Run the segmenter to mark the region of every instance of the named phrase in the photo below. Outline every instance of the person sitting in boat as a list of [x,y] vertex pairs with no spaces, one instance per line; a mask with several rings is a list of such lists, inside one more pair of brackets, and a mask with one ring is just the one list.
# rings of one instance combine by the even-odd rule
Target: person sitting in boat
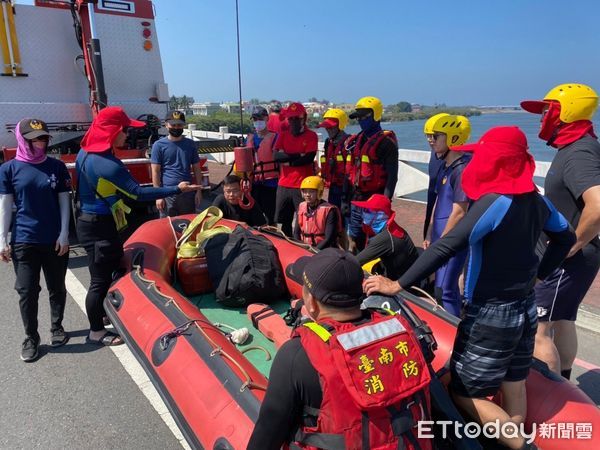
[[301,184],[301,191],[304,201],[299,205],[297,213],[294,231],[294,238],[310,245],[318,249],[323,249],[329,247],[336,247],[342,231],[341,213],[337,207],[323,200],[322,196],[324,188],[324,183],[322,178],[318,176],[311,176],[304,179]]
[[191,192],[202,188],[184,181],[175,186],[163,187],[142,187],[137,183],[121,160],[114,156],[113,151],[124,146],[126,139],[126,131],[128,127],[143,127],[146,123],[128,118],[122,108],[113,106],[102,109],[94,119],[89,129],[82,140],[81,147],[76,159],[76,167],[78,183],[77,191],[81,206],[81,212],[76,225],[78,240],[87,253],[90,276],[90,284],[86,297],[86,310],[90,326],[90,331],[86,343],[109,346],[123,344],[120,336],[105,329],[103,319],[105,315],[103,303],[111,283],[113,272],[118,269],[123,250],[119,234],[127,225],[126,215],[130,210],[120,197],[124,195],[138,201],[151,201],[185,192]]
[[242,199],[241,178],[236,175],[227,175],[223,181],[223,194],[218,195],[211,205],[218,207],[223,213],[223,218],[237,221],[244,222],[251,226],[259,226],[267,224],[267,219],[263,213],[258,203],[254,203],[248,210],[240,205]]
[[[293,337],[282,346],[277,353],[270,372],[268,386],[255,427],[249,441],[247,450],[275,450],[287,443],[294,444],[293,448],[330,448],[356,450],[366,448],[402,448],[403,443],[420,444],[421,449],[431,449],[431,441],[418,438],[413,422],[423,417],[423,389],[427,389],[430,378],[418,343],[400,322],[398,316],[385,315],[370,309],[361,310],[363,271],[355,256],[340,249],[327,248],[313,256],[301,257],[291,267],[291,271],[303,280],[303,300],[311,320],[296,328]],[[398,423],[388,411],[397,409],[399,404],[411,404],[410,408],[403,407],[402,416],[408,427]],[[419,395],[406,396],[401,392],[410,385]],[[399,350],[399,340],[408,345]],[[377,433],[369,433],[369,429],[378,429]],[[410,368],[402,363],[413,362]]]
[[356,256],[361,266],[380,257],[381,261],[378,265],[383,269],[382,274],[389,278],[397,279],[405,273],[418,257],[418,252],[412,240],[406,231],[395,222],[395,213],[392,209],[390,199],[383,194],[375,194],[365,201],[353,201],[352,204],[362,209],[363,228],[367,238],[366,247]]
[[[365,293],[392,295],[426,277],[468,246],[470,251],[465,292],[467,303],[458,329],[450,364],[451,378],[450,389],[456,403],[472,417],[487,423],[498,420],[502,423],[523,423],[526,413],[525,381],[531,365],[537,324],[537,314],[534,291],[536,279],[545,279],[565,258],[576,239],[572,228],[550,201],[539,194],[533,181],[535,161],[529,152],[525,135],[518,127],[495,127],[486,132],[477,143],[455,147],[450,150],[473,152],[472,160],[463,172],[462,188],[473,203],[466,215],[454,228],[424,251],[412,267],[396,282],[378,275],[370,277],[364,283]],[[527,448],[523,437],[510,437],[500,434],[500,441],[511,449]],[[536,244],[543,230],[549,238],[548,247],[541,260],[536,255]],[[499,390],[502,394],[502,407],[487,399],[496,395]]]
[[[433,151],[433,157],[442,163],[438,168],[433,185],[433,194],[429,196],[425,221],[431,221],[430,232],[430,237],[424,240],[423,245],[425,249],[447,233],[463,218],[466,213],[469,201],[461,186],[462,173],[471,158],[470,154],[461,152],[451,151],[449,146],[456,146],[464,144],[468,140],[470,133],[470,123],[466,117],[441,113],[432,117],[425,123],[424,132],[430,146]],[[460,316],[462,305],[462,295],[459,288],[459,278],[462,273],[468,250],[464,250],[453,257],[443,266],[438,269],[435,274],[435,298],[447,311],[456,316]]]
[[314,162],[318,148],[318,135],[307,127],[307,111],[301,103],[292,103],[283,112],[289,126],[279,134],[275,144],[275,160],[279,163],[280,175],[276,198],[276,204],[275,221],[281,225],[281,230],[288,236],[292,236],[293,229],[292,224],[294,215],[303,199],[300,190],[300,186],[303,179],[314,174]]
[[[38,312],[40,271],[43,270],[49,295],[51,326],[51,346],[57,347],[66,343],[69,338],[62,325],[66,300],[65,278],[69,256],[69,226],[71,179],[65,164],[61,160],[47,157],[47,151],[50,135],[46,123],[38,119],[23,119],[16,125],[15,132],[17,144],[16,158],[0,165],[0,260],[13,263],[16,279],[14,287],[19,295],[19,305],[26,336],[21,348],[21,360],[31,362],[37,358],[40,341],[38,330]],[[12,228],[10,246],[7,240],[13,215],[13,202],[16,207],[15,219]]]
[[251,117],[255,131],[247,135],[247,145],[253,148],[254,152],[254,170],[252,173],[252,195],[260,207],[267,217],[269,224],[275,224],[275,212],[276,196],[279,174],[279,169],[274,162],[274,145],[277,137],[276,133],[270,131],[267,127],[268,111],[263,107],[257,106],[253,109]]
[[[152,182],[154,187],[169,186],[176,186],[182,181],[192,182],[192,171],[197,185],[202,185],[202,172],[198,153],[196,145],[192,139],[183,136],[184,127],[186,123],[185,114],[180,111],[174,110],[168,112],[165,121],[165,126],[168,132],[168,136],[161,138],[152,145],[151,160]],[[202,191],[188,192],[155,200],[161,218],[170,217],[186,214],[193,214],[202,201]]]

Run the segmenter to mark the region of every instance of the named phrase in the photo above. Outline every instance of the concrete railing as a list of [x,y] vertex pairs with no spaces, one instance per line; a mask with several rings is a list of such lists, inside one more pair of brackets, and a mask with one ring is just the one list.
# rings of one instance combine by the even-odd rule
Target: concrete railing
[[[428,174],[414,167],[409,163],[428,164],[431,153],[428,151],[408,149],[399,149],[399,157],[398,182],[396,187],[395,194],[398,198],[410,195],[428,188],[429,179]],[[240,135],[227,132],[227,127],[221,127],[220,132],[213,132],[198,130],[192,125],[190,130],[185,130],[186,136],[193,138],[227,139],[230,137],[239,137]],[[225,153],[215,153],[209,154],[214,161],[225,164],[231,164],[233,161],[233,152],[227,152]],[[536,167],[534,176],[544,178],[549,170],[550,162],[544,161],[536,161]],[[319,154],[323,151],[324,142],[319,141]],[[538,186],[542,193],[544,188]]]

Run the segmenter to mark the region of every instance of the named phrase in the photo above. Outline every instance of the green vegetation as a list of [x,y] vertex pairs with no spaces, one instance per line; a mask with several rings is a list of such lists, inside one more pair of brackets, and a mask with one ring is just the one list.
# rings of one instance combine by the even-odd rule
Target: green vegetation
[[[382,121],[391,122],[419,120],[426,119],[436,114],[443,112],[458,115],[462,115],[467,117],[480,115],[482,113],[478,109],[471,107],[448,107],[445,105],[427,106],[423,106],[417,111],[413,111],[411,105],[406,102],[397,103],[399,104],[386,106],[382,119]],[[407,104],[409,109],[407,111]]]
[[251,119],[249,114],[243,114],[243,120],[244,126],[242,132],[239,113],[229,113],[225,111],[219,111],[208,116],[192,115],[194,116],[187,116],[187,122],[196,124],[198,130],[211,131],[217,132],[221,126],[227,126],[230,133],[241,133],[246,134],[252,131]]
[[188,96],[184,95],[180,97],[173,95],[169,101],[169,110],[188,110],[195,101],[193,97]]

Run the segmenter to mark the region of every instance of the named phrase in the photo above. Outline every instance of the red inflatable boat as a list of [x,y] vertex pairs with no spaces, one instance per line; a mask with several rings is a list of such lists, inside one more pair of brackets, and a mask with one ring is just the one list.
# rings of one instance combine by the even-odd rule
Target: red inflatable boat
[[[196,449],[245,449],[264,396],[270,364],[277,347],[264,336],[269,336],[280,344],[285,338],[285,324],[281,316],[290,307],[289,299],[269,306],[280,315],[272,315],[266,331],[267,321],[254,327],[245,311],[222,307],[215,301],[203,258],[188,260],[177,270],[176,249],[176,230],[183,220],[191,220],[194,216],[182,216],[180,220],[162,219],[146,222],[125,243],[126,272],[112,287],[104,303],[109,318],[152,380],[191,447]],[[572,450],[600,448],[600,411],[589,397],[568,381],[550,374],[543,364],[536,362],[527,382],[528,417],[527,427],[538,426],[536,442],[542,449],[566,449]],[[408,295],[402,297],[405,305],[432,329],[437,345],[432,365],[441,375],[449,358],[456,331],[457,319],[422,299]],[[276,245],[283,270],[308,251],[276,235],[261,233]],[[252,336],[244,346],[232,343],[232,330],[246,327]],[[301,286],[286,273],[286,282],[289,292],[297,298],[301,296]],[[219,224],[234,228],[238,222],[221,220]],[[200,294],[184,296],[181,292],[193,288]],[[544,430],[555,429],[553,434],[540,435],[540,424]]]

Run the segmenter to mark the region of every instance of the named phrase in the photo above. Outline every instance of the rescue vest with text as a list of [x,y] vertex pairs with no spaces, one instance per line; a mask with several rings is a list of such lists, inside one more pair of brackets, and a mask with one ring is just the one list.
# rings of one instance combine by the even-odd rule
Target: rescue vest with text
[[383,130],[364,140],[363,132],[352,136],[346,141],[346,173],[352,185],[359,191],[363,193],[372,193],[383,192],[387,181],[387,173],[382,161],[377,156],[377,150],[381,142],[385,139],[390,139],[397,147],[397,139],[393,131]]
[[336,144],[332,139],[328,138],[325,143],[324,151],[320,158],[321,176],[325,181],[327,187],[333,186],[343,186],[346,169],[346,151],[345,142],[348,137],[344,132],[339,132],[343,134]]
[[389,450],[401,448],[426,450],[432,448],[431,440],[417,437],[417,424],[419,420],[428,420],[430,408],[429,384],[431,380],[429,371],[419,343],[407,320],[399,315],[386,315],[370,310],[372,316],[369,322],[359,325],[326,319],[317,323],[308,321],[294,331],[299,336],[310,361],[318,373],[323,391],[321,409],[304,407],[304,415],[317,417],[316,426],[301,426],[296,434],[294,444],[300,448],[338,450],[346,449],[353,450],[371,449]]
[[254,148],[254,165],[253,180],[260,182],[270,179],[277,179],[279,176],[279,169],[278,164],[274,162],[274,145],[277,137],[276,133],[269,132],[260,142],[256,134],[249,134],[247,139],[248,145]]
[[317,245],[325,239],[325,231],[328,213],[333,210],[337,217],[337,234],[339,235],[342,231],[341,215],[335,205],[323,201],[313,210],[309,211],[308,203],[305,201],[299,204],[298,209],[297,218],[300,231],[301,240],[306,243],[313,246]]

